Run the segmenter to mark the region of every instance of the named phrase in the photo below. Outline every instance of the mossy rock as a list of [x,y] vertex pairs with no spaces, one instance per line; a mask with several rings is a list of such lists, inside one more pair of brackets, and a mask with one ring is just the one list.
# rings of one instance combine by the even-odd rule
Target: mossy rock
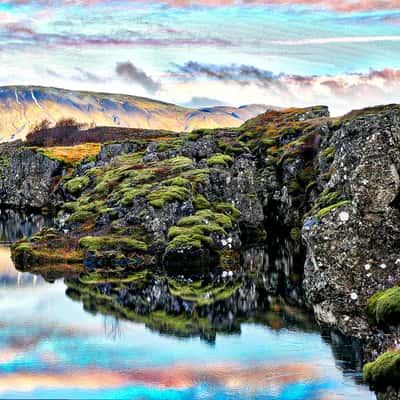
[[194,196],[193,197],[192,202],[196,210],[209,209],[210,207],[210,203],[203,195],[199,194],[198,194]]
[[166,202],[179,201],[183,201],[189,198],[190,192],[186,187],[172,185],[170,186],[160,187],[147,195],[147,199],[149,200],[150,205],[156,208],[163,208]]
[[331,146],[326,148],[320,153],[322,157],[324,157],[327,161],[332,162],[335,156],[335,148]]
[[379,291],[372,296],[368,301],[365,310],[368,320],[373,325],[379,325],[383,326],[396,325],[400,324],[400,287],[397,286],[383,291]]
[[319,221],[325,216],[332,211],[340,207],[342,207],[351,203],[350,201],[346,200],[345,200],[334,204],[333,204],[320,210],[317,214],[317,218]]
[[366,364],[363,369],[363,376],[365,381],[369,384],[372,389],[379,391],[383,391],[390,386],[397,388],[400,388],[400,350],[387,352],[380,356],[374,361]]
[[137,251],[146,251],[148,247],[146,243],[132,238],[127,237],[107,236],[87,236],[79,239],[79,245],[86,250],[93,251],[108,251],[113,250],[130,252]]
[[84,175],[85,176],[76,177],[66,182],[64,186],[67,192],[74,195],[81,193],[90,183],[90,179],[89,177]]
[[212,166],[223,165],[223,166],[227,165],[233,161],[232,157],[230,155],[218,153],[209,158],[208,160],[207,158],[207,165],[211,167]]
[[93,212],[80,210],[75,212],[70,216],[66,219],[67,224],[68,223],[82,223],[95,219],[96,215]]

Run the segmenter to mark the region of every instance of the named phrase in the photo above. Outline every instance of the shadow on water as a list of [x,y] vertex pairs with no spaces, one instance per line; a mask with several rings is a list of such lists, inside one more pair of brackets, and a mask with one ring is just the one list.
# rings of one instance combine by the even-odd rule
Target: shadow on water
[[[143,324],[151,331],[174,338],[200,338],[213,349],[218,338],[239,335],[249,326],[263,327],[273,332],[291,333],[300,335],[321,333],[322,339],[331,349],[337,368],[354,382],[360,383],[359,372],[362,363],[361,346],[356,341],[345,338],[335,332],[320,329],[309,312],[303,308],[302,281],[302,267],[304,260],[299,244],[285,238],[278,238],[268,247],[250,247],[243,250],[241,266],[230,271],[217,269],[197,277],[169,276],[162,270],[134,271],[120,267],[111,271],[100,268],[64,278],[66,296],[77,304],[82,304],[85,311],[94,316],[103,316],[103,330],[107,338],[117,343],[122,340],[127,323],[136,322]],[[30,236],[45,226],[51,225],[51,219],[38,215],[25,215],[9,210],[0,210],[0,236],[2,243],[11,243],[23,236]],[[34,274],[17,272],[11,262],[9,248],[6,244],[1,244],[0,249],[0,281],[2,286],[13,287],[45,283],[38,269]],[[47,271],[42,273],[47,281],[53,282],[59,276]]]

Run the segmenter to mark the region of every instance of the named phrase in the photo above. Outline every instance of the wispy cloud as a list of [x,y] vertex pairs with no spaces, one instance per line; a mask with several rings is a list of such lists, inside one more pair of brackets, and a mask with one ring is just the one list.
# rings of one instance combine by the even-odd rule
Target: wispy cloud
[[361,43],[384,42],[395,42],[400,41],[400,35],[393,35],[391,36],[359,36],[339,37],[317,38],[312,38],[293,40],[285,40],[271,41],[270,43],[278,45],[294,46],[305,45],[319,45],[341,43]]
[[[398,10],[400,7],[398,0],[364,0],[360,1],[348,0],[145,0],[121,0],[118,2],[135,3],[143,3],[164,4],[173,7],[181,8],[194,7],[219,7],[246,6],[246,7],[263,5],[268,6],[283,6],[287,7],[294,6],[300,6],[314,8],[326,9],[344,13],[373,11],[386,10]],[[83,6],[92,6],[100,4],[111,3],[107,0],[67,0],[63,1],[57,0],[39,0],[36,2],[46,6],[78,5]],[[6,2],[18,5],[32,3],[34,2],[30,0],[10,0]]]

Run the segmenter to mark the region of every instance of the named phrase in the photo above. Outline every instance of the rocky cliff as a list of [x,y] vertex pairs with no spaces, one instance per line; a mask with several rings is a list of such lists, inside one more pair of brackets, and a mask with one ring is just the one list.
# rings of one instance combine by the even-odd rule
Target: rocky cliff
[[[84,158],[69,170],[51,149],[25,148],[16,151],[48,157],[64,165],[61,178],[50,177],[60,173],[51,172],[43,192],[49,203],[58,209],[57,227],[17,243],[12,251],[20,268],[30,268],[41,262],[84,263],[86,271],[77,285],[71,284],[80,293],[87,293],[87,285],[125,311],[148,312],[145,299],[166,292],[163,310],[166,314],[190,313],[200,315],[205,296],[210,296],[221,306],[239,290],[245,294],[247,305],[258,301],[254,291],[242,277],[244,263],[253,248],[287,238],[297,247],[297,263],[265,263],[271,275],[262,278],[264,291],[283,294],[286,298],[311,308],[320,324],[357,339],[363,344],[366,362],[389,350],[384,358],[366,366],[365,377],[377,391],[383,392],[390,386],[386,396],[397,394],[399,357],[396,351],[399,339],[400,305],[399,273],[400,263],[399,149],[400,129],[400,107],[392,105],[353,112],[340,118],[330,118],[326,107],[269,111],[235,128],[197,131],[179,135],[154,133],[103,144],[97,156]],[[197,285],[155,281],[149,275],[123,278],[122,271],[154,271],[167,269],[168,276],[192,277],[211,276],[211,281]],[[268,280],[276,276],[279,284],[265,285]],[[4,182],[21,175],[16,171],[12,177],[3,178]],[[111,275],[115,282],[110,286],[105,285]],[[280,270],[283,280],[272,269]],[[2,200],[12,205],[21,202]],[[56,172],[60,164],[51,164]]]

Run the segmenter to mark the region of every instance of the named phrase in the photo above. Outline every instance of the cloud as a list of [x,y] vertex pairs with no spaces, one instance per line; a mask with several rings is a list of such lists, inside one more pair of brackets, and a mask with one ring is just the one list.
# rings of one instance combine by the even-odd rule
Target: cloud
[[244,65],[216,65],[191,62],[177,67],[177,86],[174,91],[185,90],[198,96],[211,97],[218,93],[220,102],[233,102],[240,92],[240,103],[261,103],[287,107],[294,106],[305,106],[319,104],[328,104],[335,115],[343,114],[355,108],[361,108],[378,104],[400,102],[400,69],[389,68],[378,70],[372,69],[363,73],[350,73],[333,76],[329,75],[292,75],[281,73],[277,74],[270,71]]
[[[242,5],[247,7],[254,6],[281,6],[285,7],[300,6],[312,8],[325,9],[342,13],[365,12],[373,11],[394,10],[400,10],[399,0],[363,0],[359,1],[349,0],[151,0],[147,1],[143,0],[122,0],[122,2],[144,4],[149,3],[166,5],[170,7],[180,8],[197,7],[229,7]],[[66,0],[62,2],[59,0],[39,0],[38,3],[48,7],[60,7],[61,4],[65,6],[76,5],[84,7],[110,3],[106,0]],[[16,5],[26,4],[30,2],[29,0],[11,0],[7,3],[12,3]]]
[[174,65],[178,72],[177,78],[179,78],[179,73],[181,79],[191,79],[200,77],[204,77],[217,80],[231,80],[235,81],[239,84],[248,84],[250,80],[255,80],[261,83],[268,83],[276,80],[279,76],[274,75],[271,71],[259,69],[259,68],[249,65],[235,65],[237,64],[226,65],[204,64],[192,61],[190,61],[182,65]]
[[342,37],[314,38],[306,39],[291,40],[287,40],[271,41],[271,44],[291,46],[306,45],[321,45],[325,44],[346,43],[368,43],[373,42],[392,41],[400,41],[400,35],[393,35],[391,36],[364,36]]
[[59,72],[53,69],[47,68],[43,71],[39,66],[35,69],[40,73],[44,73],[48,76],[59,80],[63,80],[83,82],[100,83],[104,83],[108,82],[111,78],[101,77],[95,74],[80,67],[75,67],[74,69],[76,73],[68,75]]
[[98,83],[103,83],[108,81],[108,79],[103,77],[101,77],[93,73],[83,69],[79,67],[74,68],[79,74],[75,79],[79,81],[89,82]]
[[140,69],[130,62],[123,62],[117,64],[115,71],[118,76],[124,79],[129,82],[136,83],[143,87],[147,92],[151,93],[155,93],[161,88],[161,84],[148,75],[146,72]]

